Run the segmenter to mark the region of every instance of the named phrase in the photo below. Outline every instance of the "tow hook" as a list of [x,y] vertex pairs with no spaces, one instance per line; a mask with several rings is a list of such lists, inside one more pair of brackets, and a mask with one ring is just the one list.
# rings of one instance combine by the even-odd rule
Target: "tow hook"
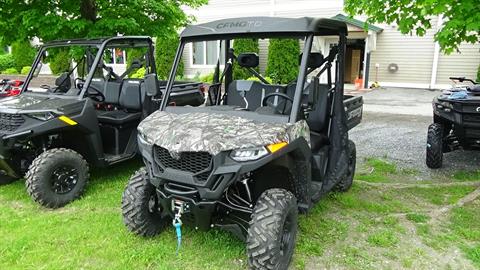
[[174,219],[172,220],[172,224],[174,227],[176,232],[177,240],[177,244],[176,255],[178,256],[181,245],[182,237],[181,230],[182,220],[181,222],[181,217],[185,210],[186,206],[186,204],[182,201],[174,199],[172,199],[172,211],[174,214]]

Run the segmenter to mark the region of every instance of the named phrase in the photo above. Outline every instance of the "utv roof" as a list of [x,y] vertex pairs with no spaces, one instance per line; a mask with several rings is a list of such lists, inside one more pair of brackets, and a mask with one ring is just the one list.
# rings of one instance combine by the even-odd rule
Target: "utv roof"
[[333,19],[305,17],[299,18],[260,17],[242,17],[236,18],[218,20],[202,24],[187,26],[180,35],[182,39],[190,40],[211,39],[219,39],[220,36],[225,39],[242,36],[254,37],[295,36],[300,36],[309,34],[322,35],[337,35],[341,33],[348,34],[347,26],[344,22]]
[[83,46],[94,45],[100,45],[105,42],[109,40],[109,46],[122,46],[131,45],[136,42],[151,42],[151,38],[148,36],[116,36],[112,37],[90,38],[78,39],[74,39],[56,40],[47,42],[42,45],[47,47],[52,46],[65,46],[78,45]]

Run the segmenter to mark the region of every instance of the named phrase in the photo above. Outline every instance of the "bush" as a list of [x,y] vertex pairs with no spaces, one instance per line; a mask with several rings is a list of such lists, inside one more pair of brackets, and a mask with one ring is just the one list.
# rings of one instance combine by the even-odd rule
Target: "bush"
[[7,74],[9,75],[18,74],[18,73],[17,69],[13,68],[7,68],[6,70],[2,71],[2,74]]
[[[131,64],[132,64],[133,60],[139,60],[143,63],[145,64],[144,57],[147,51],[147,48],[130,48],[126,50],[126,54],[127,60],[126,65],[127,63],[127,69],[130,68]],[[136,74],[139,69],[134,69],[128,74],[131,79],[133,75]],[[143,69],[144,74],[146,70],[145,68],[144,68]]]
[[21,70],[21,72],[19,72],[23,75],[26,75],[30,72],[31,68],[30,66],[24,66]]
[[[242,53],[252,52],[253,53],[259,53],[259,46],[258,39],[235,39],[233,43],[233,47],[234,51],[237,56]],[[253,75],[246,69],[241,67],[235,62],[233,66],[233,76],[234,80],[237,80],[246,79]],[[259,71],[258,67],[254,69],[258,71]]]
[[299,41],[296,39],[270,39],[269,43],[268,52],[268,61],[266,71],[266,75],[272,78],[274,83],[285,84],[292,81],[296,79],[298,72],[300,48]]
[[10,54],[3,54],[5,55],[0,55],[0,71],[1,71],[5,70],[9,68],[14,68],[15,66],[15,62],[13,56]]
[[15,67],[17,70],[21,70],[24,66],[31,66],[34,59],[35,58],[36,50],[31,46],[29,41],[18,41],[12,44],[12,55],[14,59],[15,63]]
[[[260,83],[260,79],[256,78],[258,77],[253,76],[246,79],[248,80],[255,81],[259,81]],[[268,77],[264,77],[266,81],[270,83],[271,85],[273,82],[272,78]]]
[[213,81],[214,73],[210,73],[208,74],[207,74],[199,76],[199,80],[202,82],[209,83],[213,83]]
[[[175,55],[179,42],[179,37],[177,32],[174,32],[169,35],[156,38],[155,47],[155,58],[158,78],[162,80],[167,79],[170,73]],[[176,76],[183,77],[184,73],[184,64],[182,58],[177,69]]]
[[138,69],[137,68],[136,72],[129,76],[129,78],[143,78],[145,77],[146,69],[143,67]]
[[69,51],[67,50],[62,50],[55,52],[53,55],[49,56],[49,65],[51,70],[53,74],[60,74],[64,72],[68,72],[70,68],[70,58]]

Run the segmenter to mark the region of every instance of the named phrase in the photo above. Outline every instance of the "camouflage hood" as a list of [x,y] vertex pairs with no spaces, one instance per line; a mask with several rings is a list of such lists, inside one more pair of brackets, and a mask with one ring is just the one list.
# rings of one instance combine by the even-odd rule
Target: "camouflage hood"
[[232,116],[210,113],[188,113],[178,114],[161,111],[157,111],[142,121],[137,130],[148,138],[147,139],[157,145],[165,148],[171,152],[204,151],[214,155],[224,151],[242,148],[256,147],[281,142],[290,142],[300,137],[304,137],[309,144],[310,139],[308,126],[305,121],[300,121],[294,124],[288,123],[268,123],[260,122],[236,116]]

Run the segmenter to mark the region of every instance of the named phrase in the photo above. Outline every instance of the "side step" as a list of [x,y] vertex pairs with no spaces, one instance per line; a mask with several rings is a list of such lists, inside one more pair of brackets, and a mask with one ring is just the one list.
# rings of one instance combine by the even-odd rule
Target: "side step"
[[105,161],[110,165],[117,163],[133,158],[136,155],[134,154],[129,153],[127,154],[114,155],[112,154],[105,154]]

